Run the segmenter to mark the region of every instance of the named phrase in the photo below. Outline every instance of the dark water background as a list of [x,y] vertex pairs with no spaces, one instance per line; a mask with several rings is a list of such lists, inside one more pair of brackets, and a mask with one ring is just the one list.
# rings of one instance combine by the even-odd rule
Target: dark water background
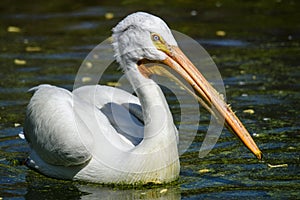
[[[205,199],[215,198],[228,199],[234,198],[257,199],[300,199],[300,131],[299,114],[300,66],[299,62],[300,54],[300,3],[295,0],[237,1],[232,0],[194,1],[140,1],[134,0],[112,1],[73,1],[69,0],[39,1],[15,1],[1,0],[0,5],[0,150],[0,198],[7,199],[122,199]],[[237,138],[225,130],[212,152],[203,159],[198,159],[198,152],[205,133],[208,120],[201,120],[199,127],[192,127],[200,130],[188,151],[181,156],[181,175],[178,181],[168,185],[135,187],[117,187],[56,180],[42,176],[28,169],[19,162],[27,156],[29,150],[26,142],[17,136],[22,130],[26,106],[31,96],[26,90],[43,82],[71,89],[73,85],[76,73],[82,61],[92,48],[108,37],[111,29],[122,18],[130,13],[139,10],[148,11],[163,18],[171,28],[190,36],[204,46],[213,58],[219,68],[226,86],[227,99],[243,122],[253,135],[255,140],[265,155],[265,161],[259,162],[240,142]],[[106,82],[114,82],[122,75],[120,71],[107,71]]]

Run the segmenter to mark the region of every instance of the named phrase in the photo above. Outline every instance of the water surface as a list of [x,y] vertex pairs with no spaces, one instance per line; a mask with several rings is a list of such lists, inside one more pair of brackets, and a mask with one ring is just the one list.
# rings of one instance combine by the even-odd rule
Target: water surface
[[[90,199],[94,198],[113,199],[169,199],[244,198],[269,199],[299,198],[300,178],[300,157],[299,90],[300,70],[299,62],[300,46],[299,2],[290,0],[247,1],[241,2],[229,0],[219,1],[164,1],[122,1],[98,3],[91,1],[68,1],[32,2],[3,0],[0,4],[1,65],[0,70],[0,197],[7,199]],[[245,148],[235,136],[224,130],[214,149],[203,159],[198,159],[198,153],[209,122],[209,116],[204,112],[198,127],[191,126],[189,131],[198,130],[197,136],[186,153],[181,156],[181,174],[179,180],[168,185],[135,187],[107,186],[51,179],[30,170],[20,163],[28,155],[29,149],[25,141],[17,136],[22,131],[26,106],[31,96],[27,89],[40,84],[46,83],[72,89],[76,73],[83,59],[93,48],[111,34],[110,30],[122,18],[128,14],[138,10],[147,11],[160,16],[174,29],[192,37],[206,48],[218,66],[226,87],[227,100],[248,129],[263,152],[266,160],[260,162]],[[107,73],[101,83],[116,82],[122,74],[113,66]],[[173,111],[175,120],[180,118],[175,99],[170,94],[168,100]],[[105,18],[106,13],[113,13],[112,19]]]

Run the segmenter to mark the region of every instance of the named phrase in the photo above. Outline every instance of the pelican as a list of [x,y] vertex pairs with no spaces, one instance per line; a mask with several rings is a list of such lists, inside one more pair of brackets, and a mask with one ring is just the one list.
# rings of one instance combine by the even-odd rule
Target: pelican
[[179,177],[180,167],[178,148],[178,133],[166,100],[159,86],[149,77],[156,72],[144,64],[148,62],[155,62],[162,63],[179,74],[196,92],[198,97],[215,116],[224,118],[226,127],[240,138],[244,144],[259,160],[263,155],[246,129],[222,98],[179,48],[170,30],[164,21],[158,17],[142,12],[138,12],[129,15],[116,25],[112,30],[112,44],[116,59],[133,88],[136,96],[117,88],[101,85],[82,86],[71,92],[65,89],[49,85],[40,85],[31,89],[34,93],[27,107],[24,129],[24,135],[29,144],[31,150],[26,162],[27,166],[47,176],[60,179],[76,180],[108,184],[128,184],[167,183],[175,180]]

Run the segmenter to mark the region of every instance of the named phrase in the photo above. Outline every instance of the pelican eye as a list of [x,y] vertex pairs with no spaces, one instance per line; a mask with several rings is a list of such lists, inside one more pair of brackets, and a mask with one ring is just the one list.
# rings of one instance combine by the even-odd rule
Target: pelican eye
[[154,45],[157,49],[162,51],[164,52],[168,52],[168,53],[170,52],[168,48],[169,48],[165,41],[164,40],[159,34],[155,33],[151,33],[151,38]]
[[157,34],[152,34],[152,39],[154,42],[159,41],[161,41],[161,37]]

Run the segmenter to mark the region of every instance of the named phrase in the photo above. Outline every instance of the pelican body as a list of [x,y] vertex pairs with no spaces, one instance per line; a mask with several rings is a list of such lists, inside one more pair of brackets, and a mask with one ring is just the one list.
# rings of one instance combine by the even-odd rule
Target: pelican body
[[31,152],[25,164],[30,167],[47,176],[60,179],[77,180],[100,183],[129,184],[166,183],[177,179],[180,171],[180,166],[177,146],[178,142],[178,133],[166,100],[160,88],[150,77],[154,72],[145,66],[144,62],[155,61],[165,64],[178,73],[194,88],[198,95],[208,107],[214,107],[216,111],[213,115],[225,118],[225,125],[242,140],[245,145],[260,159],[262,154],[246,129],[224,101],[179,48],[170,30],[164,21],[157,17],[143,12],[137,12],[126,17],[112,30],[113,46],[115,57],[133,88],[136,96],[117,88],[99,85],[83,86],[72,91],[49,85],[41,85],[30,89],[34,93],[27,108],[24,130],[25,137],[30,146]]

